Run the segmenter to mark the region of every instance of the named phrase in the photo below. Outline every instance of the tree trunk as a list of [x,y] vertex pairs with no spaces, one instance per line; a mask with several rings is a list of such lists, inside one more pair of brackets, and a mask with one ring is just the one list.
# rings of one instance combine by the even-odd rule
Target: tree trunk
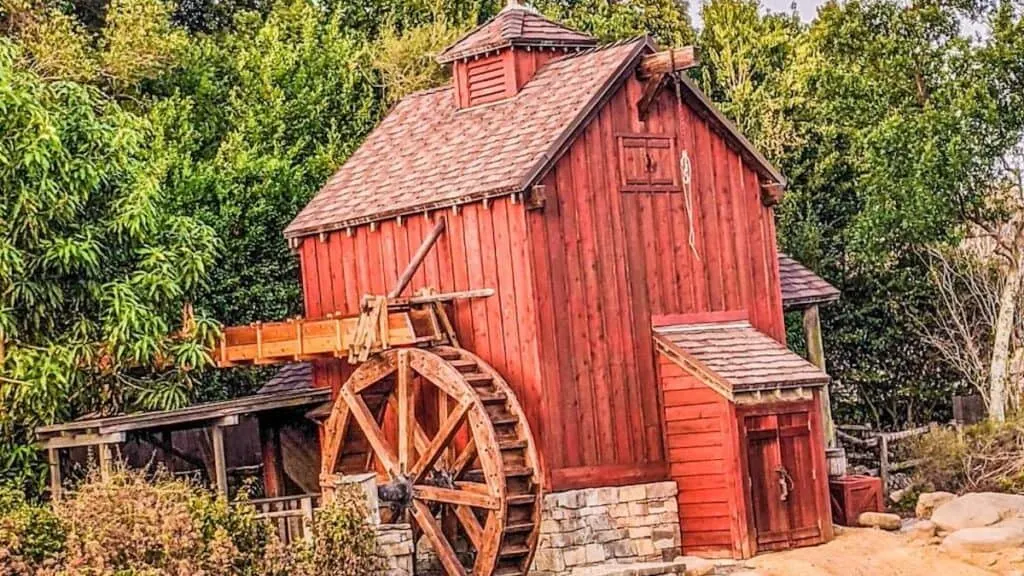
[[1012,264],[1007,279],[1000,296],[996,321],[990,369],[989,410],[990,418],[998,422],[1005,421],[1007,398],[1007,379],[1009,371],[1011,338],[1013,333],[1017,298],[1018,300],[1021,284],[1021,278],[1024,267]]

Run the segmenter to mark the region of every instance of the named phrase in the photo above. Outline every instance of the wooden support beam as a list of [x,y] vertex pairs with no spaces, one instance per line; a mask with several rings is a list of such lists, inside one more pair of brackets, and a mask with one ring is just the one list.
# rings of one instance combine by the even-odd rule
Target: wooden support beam
[[443,218],[439,218],[437,223],[425,239],[405,269],[399,277],[395,286],[388,294],[388,299],[398,297],[407,286],[415,273],[445,228],[447,221]]
[[660,74],[668,74],[696,67],[699,63],[699,50],[693,46],[688,46],[683,48],[666,50],[645,56],[641,61],[637,70],[638,76],[642,79],[650,78]]
[[660,88],[666,76],[666,73],[659,73],[648,78],[645,83],[641,97],[637,103],[638,114],[640,121],[645,121],[649,115],[651,106],[654,102]]
[[59,452],[58,448],[51,448],[47,450],[49,471],[50,473],[50,489],[52,501],[60,501],[62,494],[62,481]]
[[258,421],[261,449],[261,457],[263,464],[264,490],[266,497],[276,497],[283,496],[285,491],[285,475],[281,445],[280,428],[280,423],[277,419],[269,417],[260,417]]
[[213,453],[216,487],[217,491],[221,497],[226,498],[228,493],[227,472],[224,443],[223,427],[215,425],[210,430]]
[[[139,436],[140,439],[160,449],[169,455],[178,458],[195,467],[201,469],[205,468],[205,464],[201,458],[196,458],[186,453],[174,448],[170,432],[165,431],[161,433],[162,438],[158,439],[152,434],[145,433]],[[174,467],[167,465],[170,463],[165,463],[172,472]]]
[[[803,310],[803,327],[807,348],[808,360],[824,372],[826,372],[826,366],[821,329],[819,310],[818,305],[811,305]],[[836,447],[836,440],[834,422],[832,417],[829,385],[822,386],[821,395],[822,426],[827,448]]]
[[103,444],[120,443],[125,441],[125,433],[119,431],[118,433],[104,434],[88,433],[69,436],[60,436],[49,438],[40,442],[37,446],[40,449],[59,449],[92,446]]

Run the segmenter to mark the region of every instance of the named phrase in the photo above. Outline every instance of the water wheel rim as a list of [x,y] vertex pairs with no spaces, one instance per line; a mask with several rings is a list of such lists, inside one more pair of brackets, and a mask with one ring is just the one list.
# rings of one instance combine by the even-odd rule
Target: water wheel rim
[[[365,436],[375,457],[391,481],[410,481],[411,501],[408,514],[435,549],[446,572],[453,574],[468,574],[431,510],[431,505],[449,506],[475,550],[472,574],[491,574],[497,564],[506,522],[507,494],[505,472],[496,432],[481,398],[462,373],[438,354],[427,350],[410,348],[384,351],[359,367],[340,389],[337,402],[325,426],[327,449],[337,447],[337,452],[325,454],[325,477],[333,474],[347,434],[353,424]],[[461,412],[464,421],[455,425],[469,430],[486,489],[456,480],[457,492],[424,485],[422,481],[426,467],[436,468],[438,447],[447,448],[451,438],[441,438],[450,419]],[[423,378],[456,402],[456,407],[423,449],[424,438],[417,442],[416,417],[410,393],[413,375]],[[361,395],[392,376],[396,380],[383,405],[374,414]],[[398,399],[398,447],[383,434],[381,423],[391,404],[391,395]],[[474,520],[479,524],[479,514],[466,514],[467,509],[486,509],[483,526],[471,526]],[[473,357],[482,367],[487,365]]]

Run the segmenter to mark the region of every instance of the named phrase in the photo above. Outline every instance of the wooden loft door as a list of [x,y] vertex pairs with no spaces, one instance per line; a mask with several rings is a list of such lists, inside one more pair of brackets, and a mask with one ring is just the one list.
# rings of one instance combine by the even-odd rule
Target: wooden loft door
[[753,519],[753,539],[759,551],[786,549],[820,541],[823,535],[817,496],[817,476],[815,463],[811,413],[812,405],[801,403],[791,407],[762,407],[740,411],[740,417],[748,474],[748,497]]

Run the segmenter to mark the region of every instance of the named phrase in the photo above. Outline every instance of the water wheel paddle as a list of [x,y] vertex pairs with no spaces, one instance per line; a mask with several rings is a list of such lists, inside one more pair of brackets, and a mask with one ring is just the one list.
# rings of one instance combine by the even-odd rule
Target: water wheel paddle
[[540,524],[541,480],[537,451],[522,409],[505,380],[491,367],[465,349],[443,346],[428,349],[402,348],[381,351],[359,366],[341,388],[325,426],[323,471],[327,477],[377,470],[382,513],[394,522],[411,522],[417,537],[426,537],[448,575],[510,576],[527,574],[536,546]]

